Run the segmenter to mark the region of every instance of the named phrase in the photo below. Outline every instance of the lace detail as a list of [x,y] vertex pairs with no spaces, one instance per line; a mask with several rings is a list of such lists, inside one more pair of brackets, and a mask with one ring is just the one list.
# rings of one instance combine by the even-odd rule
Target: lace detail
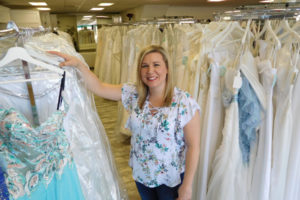
[[64,133],[63,124],[63,119],[65,115],[65,111],[57,111],[37,128],[33,128],[26,118],[20,113],[13,108],[7,110],[0,108],[0,155],[5,161],[5,166],[0,166],[6,169],[7,176],[6,179],[8,190],[11,196],[16,199],[25,195],[26,193],[28,195],[35,190],[40,183],[47,185],[50,183],[55,174],[61,175],[65,166],[72,163],[72,156],[67,138]]
[[256,140],[256,129],[260,123],[261,121],[261,106],[258,99],[256,94],[246,77],[242,74],[242,78],[243,82],[242,86],[239,91],[238,96],[239,118],[239,130],[240,134],[239,137],[239,141],[240,147],[242,154],[243,163],[247,164],[249,163],[251,147],[252,143]]

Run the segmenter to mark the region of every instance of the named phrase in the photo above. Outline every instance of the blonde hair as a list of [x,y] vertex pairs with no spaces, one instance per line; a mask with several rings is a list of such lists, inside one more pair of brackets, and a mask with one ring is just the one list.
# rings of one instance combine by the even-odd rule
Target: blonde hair
[[172,66],[170,62],[169,56],[167,52],[163,47],[156,45],[152,45],[142,50],[138,58],[137,83],[137,89],[139,97],[138,105],[141,110],[146,100],[149,88],[148,87],[142,80],[141,75],[141,66],[145,56],[151,53],[160,53],[162,56],[168,70],[167,76],[166,79],[166,84],[164,94],[164,102],[163,106],[167,107],[171,105],[172,100],[173,96],[174,85],[173,76],[173,70]]

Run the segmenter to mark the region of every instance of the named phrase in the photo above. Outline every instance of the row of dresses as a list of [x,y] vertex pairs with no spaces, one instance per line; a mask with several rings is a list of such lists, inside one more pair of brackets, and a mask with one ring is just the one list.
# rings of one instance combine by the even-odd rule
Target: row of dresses
[[94,31],[90,30],[86,28],[83,29],[78,31],[78,36],[79,44],[86,44],[95,43]]
[[[92,200],[105,199],[109,200],[122,199],[127,199],[126,192],[121,185],[104,128],[98,116],[92,94],[87,90],[79,71],[72,67],[63,67],[66,72],[64,91],[62,93],[62,107],[57,111],[57,104],[60,92],[61,79],[46,79],[52,72],[28,63],[32,78],[45,78],[45,80],[31,82],[34,93],[37,113],[40,123],[37,127],[33,127],[33,118],[26,83],[18,83],[0,84],[0,114],[1,170],[3,171],[8,192],[7,199],[81,199]],[[46,51],[53,50],[76,56],[84,62],[83,58],[75,50],[64,38],[52,33],[41,36],[33,37],[26,40],[24,46],[27,50],[42,53]],[[0,69],[1,71],[0,81],[24,79],[24,74],[21,62],[18,60]],[[60,61],[57,57],[48,55],[55,61]]]
[[[296,155],[300,153],[298,136],[300,132],[296,118],[299,106],[298,95],[299,80],[297,73],[300,67],[299,54],[299,40],[300,30],[299,22],[282,20],[271,22],[274,33],[259,26],[260,23],[252,22],[251,26],[240,22],[212,22],[208,24],[167,24],[163,26],[153,25],[104,27],[99,30],[99,43],[97,49],[98,59],[95,66],[95,72],[102,81],[117,84],[136,81],[136,62],[139,51],[150,44],[158,44],[166,48],[171,57],[175,73],[176,86],[191,93],[201,108],[201,139],[199,164],[194,184],[193,199],[215,200],[220,199],[271,200],[299,199],[300,178],[299,159]],[[122,128],[127,120],[126,115],[120,108],[118,131],[130,135],[129,131]],[[275,43],[274,32],[281,44]],[[289,22],[293,33],[286,26]],[[268,31],[260,33],[263,29]]]
[[[299,181],[298,159],[294,156],[300,152],[290,145],[295,140],[300,130],[292,125],[296,122],[291,108],[299,103],[293,99],[300,95],[294,89],[298,81],[297,75],[300,64],[298,57],[299,49],[293,46],[300,42],[290,34],[290,40],[282,41],[280,49],[274,45],[269,34],[263,40],[256,40],[258,50],[253,49],[252,40],[248,41],[246,50],[240,56],[237,52],[233,58],[238,63],[234,68],[239,70],[246,79],[242,81],[242,85],[239,89],[237,99],[232,98],[228,107],[225,106],[224,122],[221,132],[216,131],[212,137],[213,132],[202,132],[202,135],[206,134],[210,138],[218,137],[220,144],[209,151],[214,153],[211,163],[207,164],[200,158],[200,166],[206,166],[207,171],[201,170],[198,175],[207,177],[206,181],[199,178],[198,180],[203,189],[200,195],[201,199],[288,199],[298,199]],[[217,66],[225,66],[227,70],[225,74],[224,83],[219,82],[220,88],[224,87],[220,101],[224,101],[224,97],[228,88],[232,88],[232,84],[227,83],[234,78],[227,79],[228,68],[232,66],[219,61]],[[217,53],[212,60],[218,59],[223,44],[219,43],[221,49],[216,45],[213,51]],[[204,147],[209,147],[208,138],[200,146],[206,156]],[[244,89],[248,81],[254,93]],[[287,30],[278,30],[278,37]],[[230,33],[232,41],[239,38]],[[247,101],[240,95],[248,93]],[[233,91],[229,97],[235,97]],[[242,47],[236,46],[239,52]],[[208,114],[213,111],[205,110]],[[277,24],[285,23],[283,20]],[[255,95],[257,100],[252,99]],[[206,100],[208,105],[210,100]]]

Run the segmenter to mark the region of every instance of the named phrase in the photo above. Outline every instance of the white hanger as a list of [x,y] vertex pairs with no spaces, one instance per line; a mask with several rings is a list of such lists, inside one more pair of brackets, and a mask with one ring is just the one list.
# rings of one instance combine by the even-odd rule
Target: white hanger
[[265,32],[269,32],[274,40],[275,40],[277,50],[278,49],[282,48],[281,47],[281,43],[277,36],[273,30],[271,26],[270,20],[266,20],[263,28],[256,37],[256,39],[259,39]]
[[242,42],[241,40],[242,45],[244,45],[246,41],[247,36],[251,33],[250,30],[250,25],[252,21],[252,19],[249,19],[247,22],[246,28],[244,34],[242,38]]
[[[217,41],[215,46],[217,47],[218,46],[227,38],[229,34],[231,34],[234,30],[236,34],[236,31],[239,31],[240,32],[242,37],[242,39],[241,37],[242,41],[245,36],[245,31],[253,37],[253,33],[252,33],[247,30],[244,30],[240,25],[238,22],[233,22],[230,27],[228,31],[228,28],[225,33],[221,35],[223,36],[217,40],[219,41]],[[247,29],[248,25],[247,25],[246,29]]]
[[294,37],[288,37],[292,40],[297,40],[295,41],[299,43],[300,41],[300,35],[295,31],[291,28],[290,27],[287,20],[285,19],[283,19],[280,24],[278,28],[277,29],[277,35],[278,33],[278,32],[282,30],[286,31],[285,35],[284,33],[278,36],[278,38],[282,40],[283,38],[284,40],[284,37],[288,35],[292,35]]
[[[37,65],[43,68],[50,70],[50,71],[58,73],[58,78],[61,77],[64,72],[64,70],[60,68],[59,67],[59,62],[56,62],[55,64],[57,65],[52,65],[41,61],[36,59],[29,55],[28,51],[25,49],[21,47],[11,47],[7,52],[3,59],[0,60],[0,67],[3,67],[12,62],[19,59],[35,65]],[[39,55],[39,58],[41,58],[45,60],[46,57],[45,56],[41,56],[38,54],[34,54],[37,56]],[[67,73],[68,75],[72,77],[73,76],[69,73]],[[26,79],[24,79],[23,82],[26,82]],[[54,64],[54,60],[53,62],[52,60],[52,64]],[[31,79],[28,79],[28,80],[32,80]],[[46,59],[49,60],[49,58]],[[35,80],[36,79],[32,79],[33,80]]]
[[[210,39],[210,40],[215,37],[217,36],[215,35],[220,35],[218,34],[224,30],[222,29],[227,29],[227,28],[229,25],[229,23],[225,22],[220,23],[216,23],[212,22],[213,23],[208,24],[204,27],[204,31],[203,32],[205,33],[201,39],[201,43],[202,43],[208,39]],[[210,26],[214,26],[212,25],[219,25],[212,30],[213,31],[208,31]]]
[[52,74],[54,75],[48,75],[47,78],[37,78],[25,79],[9,80],[1,81],[0,84],[7,84],[25,82],[39,81],[44,80],[56,80],[61,78],[63,76],[59,75],[55,74],[57,75]]
[[[39,60],[41,60],[47,63],[57,66],[59,66],[60,62],[63,62],[64,60],[63,58],[56,56],[53,55],[49,56],[44,55],[46,54],[39,53],[33,50],[27,49],[26,50],[30,56],[31,56]],[[58,60],[60,61],[57,61]]]
[[299,32],[300,30],[300,21],[298,21],[293,25],[292,29],[297,32]]
[[230,21],[231,22],[227,23],[225,28],[212,38],[211,37],[211,42],[214,44],[219,41],[223,36],[223,39],[225,34],[227,36],[228,35],[230,30],[231,30],[234,25],[232,25],[238,22],[234,22]]

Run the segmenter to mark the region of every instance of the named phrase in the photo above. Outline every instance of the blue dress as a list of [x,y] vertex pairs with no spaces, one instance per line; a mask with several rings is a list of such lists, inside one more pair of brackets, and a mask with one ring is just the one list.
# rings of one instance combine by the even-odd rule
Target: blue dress
[[4,170],[5,181],[9,194],[9,199],[28,200],[26,199],[35,200],[67,200],[65,199],[79,200],[84,199],[80,185],[75,165],[73,161],[72,154],[70,150],[70,146],[63,128],[63,120],[65,115],[65,111],[59,110],[55,112],[44,122],[39,126],[34,128],[23,115],[13,108],[7,109],[0,108],[0,156],[1,160],[0,167]]

